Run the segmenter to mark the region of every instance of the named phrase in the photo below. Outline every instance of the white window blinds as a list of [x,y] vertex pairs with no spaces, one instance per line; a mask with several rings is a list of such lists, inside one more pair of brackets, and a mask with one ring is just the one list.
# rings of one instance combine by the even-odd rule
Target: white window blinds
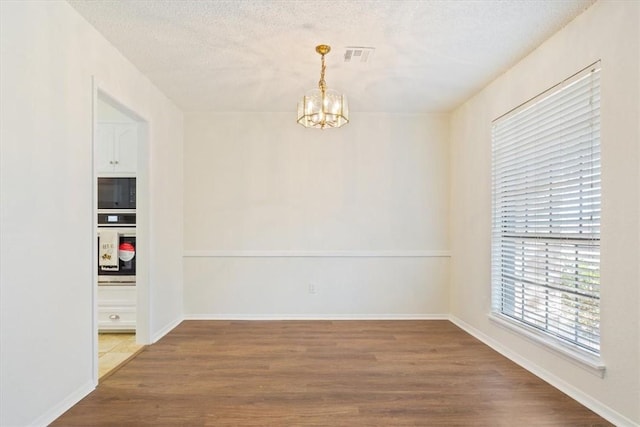
[[493,217],[492,254],[492,308],[494,313],[594,353],[599,353],[600,297],[599,263],[600,259],[600,70],[597,63],[494,122],[492,132],[492,175]]

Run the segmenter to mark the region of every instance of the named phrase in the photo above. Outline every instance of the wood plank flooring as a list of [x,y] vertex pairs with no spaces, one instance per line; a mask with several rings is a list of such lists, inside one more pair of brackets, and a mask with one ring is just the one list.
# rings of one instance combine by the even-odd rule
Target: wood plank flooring
[[55,421],[52,426],[474,426],[607,426],[612,425],[562,393],[492,350],[448,321],[397,321],[185,321],[157,343],[150,346],[100,384],[97,389]]

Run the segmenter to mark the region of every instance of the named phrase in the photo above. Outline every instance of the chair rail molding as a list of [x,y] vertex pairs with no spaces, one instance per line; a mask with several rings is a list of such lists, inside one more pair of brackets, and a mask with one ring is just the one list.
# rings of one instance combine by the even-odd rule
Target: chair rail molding
[[405,257],[428,258],[448,258],[452,255],[449,250],[315,250],[311,251],[307,250],[184,250],[183,256],[189,258],[204,258],[211,257],[215,258],[234,257],[382,257]]

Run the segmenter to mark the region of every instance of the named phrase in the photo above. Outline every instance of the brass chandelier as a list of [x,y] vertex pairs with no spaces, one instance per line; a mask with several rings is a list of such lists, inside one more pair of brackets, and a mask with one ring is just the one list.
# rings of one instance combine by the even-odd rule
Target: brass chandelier
[[343,126],[349,122],[349,117],[348,106],[346,96],[337,92],[337,91],[326,88],[325,75],[325,55],[330,52],[330,46],[326,45],[317,45],[316,52],[321,55],[321,73],[318,88],[309,91],[298,104],[297,122],[307,128],[317,128],[324,129],[325,127],[336,128]]

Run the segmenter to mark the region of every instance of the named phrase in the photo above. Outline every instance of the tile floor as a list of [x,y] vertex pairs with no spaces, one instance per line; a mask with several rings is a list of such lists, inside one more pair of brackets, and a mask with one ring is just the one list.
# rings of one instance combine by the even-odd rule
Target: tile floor
[[101,378],[110,372],[144,346],[136,344],[135,338],[135,334],[131,333],[99,333],[99,378]]

